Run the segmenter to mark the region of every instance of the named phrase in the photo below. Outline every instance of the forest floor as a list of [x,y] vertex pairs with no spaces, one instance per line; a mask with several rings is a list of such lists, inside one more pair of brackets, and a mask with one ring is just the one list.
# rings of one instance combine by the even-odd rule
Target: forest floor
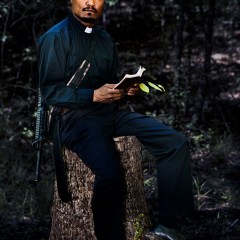
[[[206,158],[203,153],[194,153],[193,158],[194,193],[195,205],[195,212],[191,216],[179,218],[179,223],[184,234],[187,240],[210,240],[214,239],[221,240],[240,240],[240,203],[239,199],[240,169],[240,152],[233,150],[226,161],[219,162],[216,157],[210,154]],[[0,216],[0,240],[47,240],[50,232],[51,222],[50,217],[41,218],[28,217]],[[156,222],[157,208],[156,175],[153,166],[149,165],[144,167],[146,194],[149,208],[153,224]]]

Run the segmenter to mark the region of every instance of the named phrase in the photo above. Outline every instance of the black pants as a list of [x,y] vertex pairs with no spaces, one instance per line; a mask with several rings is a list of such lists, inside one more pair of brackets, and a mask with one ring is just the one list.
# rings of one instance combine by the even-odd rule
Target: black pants
[[63,121],[61,133],[62,140],[64,145],[71,150],[77,153],[84,162],[93,172],[96,176],[94,188],[94,195],[92,201],[96,235],[98,240],[120,240],[124,239],[121,224],[121,195],[122,185],[121,187],[120,159],[112,137],[135,135],[148,151],[155,156],[156,160],[159,198],[159,217],[185,214],[193,210],[192,186],[190,162],[188,143],[185,137],[181,135],[177,132],[154,119],[138,113],[125,111],[117,109],[114,104],[97,104],[87,110],[72,111],[63,116]]

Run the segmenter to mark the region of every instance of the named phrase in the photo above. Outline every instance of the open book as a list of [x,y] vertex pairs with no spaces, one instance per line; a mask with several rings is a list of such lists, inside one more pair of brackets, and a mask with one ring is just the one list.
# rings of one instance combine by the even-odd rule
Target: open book
[[145,68],[140,66],[137,72],[138,73],[132,74],[126,74],[122,80],[113,88],[116,89],[125,89],[134,85],[135,84],[140,82],[140,78],[141,78],[143,73],[146,69]]

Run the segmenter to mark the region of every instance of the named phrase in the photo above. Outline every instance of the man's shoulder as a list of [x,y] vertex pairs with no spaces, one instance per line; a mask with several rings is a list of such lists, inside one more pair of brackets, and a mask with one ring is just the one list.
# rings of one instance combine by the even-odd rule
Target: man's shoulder
[[53,26],[39,37],[38,39],[38,43],[39,43],[44,39],[50,39],[58,37],[62,38],[67,38],[69,33],[68,34],[69,24],[69,17],[66,18]]

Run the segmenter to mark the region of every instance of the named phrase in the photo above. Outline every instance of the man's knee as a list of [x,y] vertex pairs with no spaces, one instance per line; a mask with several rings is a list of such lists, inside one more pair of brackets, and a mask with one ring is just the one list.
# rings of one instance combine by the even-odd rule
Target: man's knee
[[175,144],[176,142],[176,146],[184,147],[188,148],[188,139],[183,135],[177,132],[176,132],[174,136],[175,139],[174,140]]
[[157,156],[157,160],[162,160],[166,158],[168,158],[177,154],[177,153],[182,154],[186,153],[189,149],[188,140],[185,136],[174,130],[171,130],[169,133],[164,136],[160,136],[156,141],[154,144],[155,146],[153,149],[153,156],[154,154],[156,158]]
[[178,132],[175,132],[174,130],[174,134],[170,137],[172,138],[169,143],[169,151],[173,153],[174,154],[178,153],[182,155],[185,155],[189,150],[189,145],[188,140],[185,136]]

